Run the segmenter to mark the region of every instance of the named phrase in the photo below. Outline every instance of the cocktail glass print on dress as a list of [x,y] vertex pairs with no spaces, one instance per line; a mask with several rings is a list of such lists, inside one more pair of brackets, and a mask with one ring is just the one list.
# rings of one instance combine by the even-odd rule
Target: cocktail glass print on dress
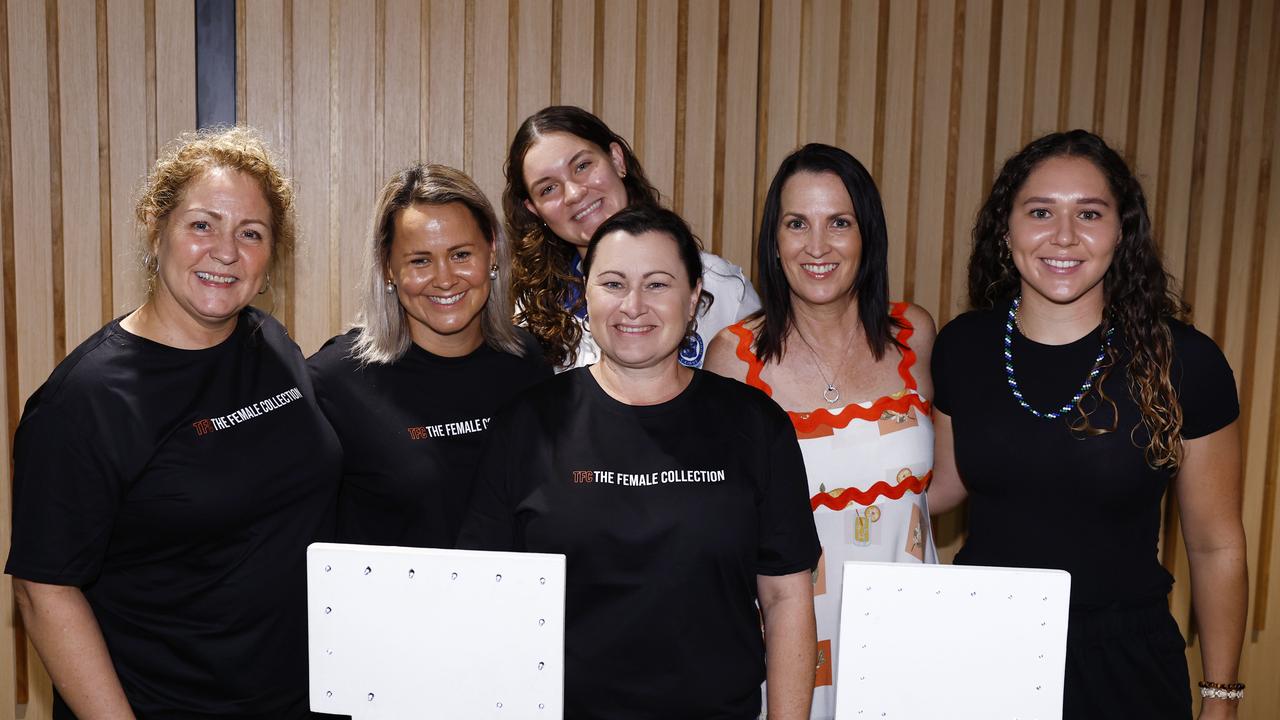
[[565,560],[564,555],[467,551],[317,543],[310,546],[307,557],[310,685],[310,703],[312,711],[350,715],[356,720],[434,718],[559,719],[563,714]]
[[[951,720],[987,720],[998,718],[1029,720],[1061,720],[1063,713],[1063,683],[1071,574],[1054,570],[858,562],[845,562],[838,656],[836,660],[836,720],[865,720],[869,718],[947,718]],[[921,692],[923,677],[928,692]]]

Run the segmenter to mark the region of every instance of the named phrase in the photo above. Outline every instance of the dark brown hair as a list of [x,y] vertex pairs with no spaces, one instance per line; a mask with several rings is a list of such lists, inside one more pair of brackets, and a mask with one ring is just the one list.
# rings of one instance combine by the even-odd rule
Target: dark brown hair
[[582,282],[571,271],[576,248],[552,232],[524,203],[530,199],[523,170],[524,156],[539,138],[550,133],[567,133],[594,144],[607,156],[612,144],[618,144],[623,156],[625,171],[622,181],[627,193],[628,205],[659,205],[659,193],[646,177],[638,160],[627,142],[592,113],[576,106],[549,106],[526,118],[513,137],[505,167],[506,184],[503,194],[503,206],[513,254],[513,293],[517,308],[516,322],[526,326],[539,342],[548,361],[555,366],[573,365],[582,331],[567,306],[573,297],[581,301]]
[[[1176,469],[1181,461],[1182,410],[1169,375],[1174,351],[1168,322],[1185,317],[1188,311],[1164,267],[1153,234],[1143,189],[1122,157],[1097,135],[1080,129],[1047,135],[1035,140],[1006,161],[978,215],[973,232],[973,250],[970,258],[968,291],[973,308],[994,309],[1007,306],[1021,290],[1020,278],[1005,242],[1014,200],[1032,172],[1050,157],[1078,157],[1090,161],[1105,178],[1118,207],[1121,231],[1112,262],[1103,279],[1105,302],[1101,334],[1114,328],[1128,354],[1128,385],[1150,439],[1144,449],[1149,466]],[[1102,374],[1077,405],[1079,416],[1072,429],[1088,434],[1100,434],[1117,429],[1093,427],[1089,407],[1096,409],[1099,403],[1110,404],[1115,418],[1115,403],[1102,392],[1103,382],[1119,360],[1119,350],[1114,342],[1109,347]]]

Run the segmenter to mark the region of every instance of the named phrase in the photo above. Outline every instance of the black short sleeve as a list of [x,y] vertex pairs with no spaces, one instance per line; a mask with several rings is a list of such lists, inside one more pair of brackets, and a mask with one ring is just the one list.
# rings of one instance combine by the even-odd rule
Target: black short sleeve
[[109,459],[110,453],[102,434],[85,431],[76,411],[59,402],[41,403],[33,396],[15,439],[14,522],[12,548],[6,571],[12,575],[37,582],[83,587],[98,578],[125,489],[125,481]]
[[764,479],[759,509],[760,542],[756,569],[758,574],[771,576],[784,575],[811,569],[816,566],[821,550],[817,537],[807,493],[808,484],[803,459],[796,436],[784,414],[779,410],[775,419],[775,439],[769,447],[768,474]]
[[949,324],[938,333],[932,349],[930,367],[934,395],[932,399],[932,406],[944,414],[951,415],[950,383],[947,373],[949,367],[947,359],[948,346],[952,341],[951,337],[954,332],[948,332],[953,325]]
[[1175,360],[1173,378],[1183,413],[1182,436],[1187,439],[1203,437],[1225,427],[1238,418],[1240,409],[1233,372],[1223,353],[1213,340],[1193,327],[1172,321],[1170,327],[1174,342]]

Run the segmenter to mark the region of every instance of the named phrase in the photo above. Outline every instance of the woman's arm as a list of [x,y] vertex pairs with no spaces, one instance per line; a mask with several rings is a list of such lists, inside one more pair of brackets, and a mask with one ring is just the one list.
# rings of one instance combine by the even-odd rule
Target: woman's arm
[[110,720],[134,718],[112,663],[102,634],[92,610],[80,589],[76,587],[46,584],[15,578],[13,584],[16,600],[26,631],[43,662],[58,692],[80,720]]
[[931,481],[926,495],[931,515],[941,515],[953,509],[967,498],[967,491],[960,477],[955,461],[952,427],[950,417],[935,407],[932,413],[934,436],[934,457]]
[[[1201,651],[1204,680],[1223,684],[1236,682],[1247,614],[1247,585],[1246,544],[1241,515],[1242,502],[1239,422],[1233,423],[1206,436],[1184,441],[1184,454],[1175,485],[1182,528],[1190,565],[1193,607],[1201,638]],[[1236,718],[1237,701],[1206,699],[1202,706],[1200,718]]]
[[766,652],[768,717],[772,720],[808,720],[815,679],[817,648],[811,572],[806,571],[780,576],[757,575],[758,597],[764,620]]

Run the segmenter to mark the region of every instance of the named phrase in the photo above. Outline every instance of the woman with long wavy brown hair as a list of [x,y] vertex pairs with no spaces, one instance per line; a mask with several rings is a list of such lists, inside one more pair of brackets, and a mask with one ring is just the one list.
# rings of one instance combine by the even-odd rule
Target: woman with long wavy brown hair
[[[632,205],[661,205],[659,192],[648,180],[630,145],[592,113],[574,106],[549,106],[526,118],[513,137],[505,168],[507,180],[502,199],[513,249],[513,287],[517,309],[516,319],[538,339],[549,362],[561,369],[589,365],[599,360],[599,351],[592,338],[582,294],[583,282],[580,262],[595,228],[615,213]],[[711,299],[696,317],[694,331],[679,351],[679,363],[691,367],[702,367],[706,346],[719,330],[760,308],[760,300],[740,268],[712,253],[702,252],[704,288]]]
[[933,353],[935,456],[929,499],[933,512],[944,512],[969,497],[969,533],[956,563],[1065,569],[1072,574],[1063,718],[1190,718],[1191,706],[1183,639],[1166,606],[1173,579],[1157,559],[1162,498],[1171,485],[1176,497],[1188,553],[1204,671],[1201,718],[1234,718],[1243,687],[1235,684],[1245,620],[1247,583],[1241,514],[1239,408],[1231,369],[1213,341],[1183,321],[1187,310],[1162,265],[1140,184],[1121,157],[1096,135],[1077,129],[1036,139],[1006,162],[975,222],[969,272],[969,299],[975,309],[955,319],[939,333]]

